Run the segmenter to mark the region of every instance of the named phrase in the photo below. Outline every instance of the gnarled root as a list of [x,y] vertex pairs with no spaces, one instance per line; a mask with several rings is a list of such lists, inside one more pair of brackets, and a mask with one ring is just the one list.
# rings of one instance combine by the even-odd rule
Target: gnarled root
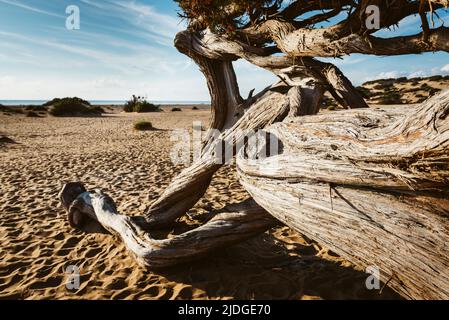
[[169,239],[158,240],[152,238],[150,233],[146,229],[147,225],[142,217],[130,217],[119,213],[113,200],[101,191],[88,192],[81,183],[67,183],[60,192],[60,199],[67,211],[71,225],[81,230],[94,225],[101,227],[122,239],[128,250],[132,252],[139,264],[147,267],[156,268],[167,267],[193,260],[217,249],[229,246],[247,239],[264,232],[279,223],[254,201],[248,200],[236,205],[231,205],[224,209],[208,222],[202,226]]

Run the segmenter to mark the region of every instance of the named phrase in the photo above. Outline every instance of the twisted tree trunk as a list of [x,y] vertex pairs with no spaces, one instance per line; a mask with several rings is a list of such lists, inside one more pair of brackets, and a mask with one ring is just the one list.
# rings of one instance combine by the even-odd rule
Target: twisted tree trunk
[[333,113],[309,117],[296,118],[292,122],[272,125],[266,130],[279,138],[282,146],[282,154],[264,159],[247,159],[242,152],[238,155],[237,164],[241,183],[257,202],[271,214],[294,229],[327,246],[343,257],[362,267],[373,266],[378,267],[381,273],[381,279],[406,298],[418,299],[449,299],[449,90],[410,110],[369,110]]
[[96,225],[121,238],[127,248],[134,256],[139,264],[146,267],[157,268],[167,267],[186,262],[207,254],[219,248],[243,241],[265,231],[279,222],[269,215],[266,211],[251,200],[245,201],[237,205],[232,205],[218,212],[216,216],[207,223],[196,229],[168,239],[159,240],[152,237],[148,231],[146,221],[141,217],[130,217],[119,213],[113,200],[99,189],[89,193],[81,183],[69,183],[62,188],[60,195],[61,201],[68,213],[68,217],[71,225],[81,230],[86,230],[88,225]]

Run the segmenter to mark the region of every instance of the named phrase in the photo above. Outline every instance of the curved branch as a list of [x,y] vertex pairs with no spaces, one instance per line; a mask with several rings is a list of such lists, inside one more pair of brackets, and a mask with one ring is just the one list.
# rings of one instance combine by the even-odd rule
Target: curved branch
[[351,34],[342,38],[333,31],[334,27],[326,29],[315,29],[311,30],[303,29],[292,31],[288,28],[279,29],[279,23],[273,23],[265,25],[270,31],[279,48],[287,55],[299,57],[336,57],[358,53],[362,54],[385,55],[399,55],[438,51],[444,51],[449,52],[449,28],[442,27],[428,31],[427,42],[422,41],[423,37],[423,33],[410,36],[403,36],[391,38],[380,38],[368,35]]
[[270,56],[266,49],[258,49],[235,40],[231,40],[223,36],[216,35],[208,30],[201,32],[193,33],[186,31],[178,33],[176,43],[183,43],[184,47],[190,45],[188,52],[192,53],[212,59],[225,60],[229,59],[234,60],[242,58],[255,65],[274,73],[278,76],[284,74],[286,68],[292,68],[296,77],[307,78],[312,77],[326,86],[328,86],[330,91],[337,94],[336,98],[344,107],[355,108],[359,108],[368,107],[363,98],[338,68],[330,63],[324,63],[308,57],[300,59],[295,59],[285,56]]
[[236,205],[231,205],[224,209],[208,222],[200,227],[168,239],[156,240],[145,230],[146,226],[142,219],[138,217],[131,217],[120,214],[113,200],[101,191],[87,192],[81,183],[69,183],[63,187],[60,193],[60,198],[70,217],[76,216],[81,217],[83,222],[79,221],[76,227],[82,230],[87,221],[98,224],[106,230],[122,239],[127,248],[142,266],[154,268],[163,268],[190,261],[214,251],[219,248],[225,247],[242,241],[264,232],[279,223],[254,201],[249,200]]

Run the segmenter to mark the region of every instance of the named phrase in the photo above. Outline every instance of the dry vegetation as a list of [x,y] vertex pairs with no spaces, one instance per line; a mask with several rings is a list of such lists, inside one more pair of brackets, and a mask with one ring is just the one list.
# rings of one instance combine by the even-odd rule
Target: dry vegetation
[[413,104],[420,103],[439,92],[449,87],[449,76],[443,76],[440,75],[423,78],[415,78],[381,79],[367,82],[357,88],[361,93],[367,102],[371,104]]

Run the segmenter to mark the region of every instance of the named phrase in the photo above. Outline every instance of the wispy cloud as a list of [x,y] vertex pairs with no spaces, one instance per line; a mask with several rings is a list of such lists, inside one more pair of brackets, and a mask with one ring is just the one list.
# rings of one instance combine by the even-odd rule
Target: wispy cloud
[[36,13],[45,14],[45,15],[57,17],[64,18],[64,16],[59,14],[54,13],[44,10],[25,4],[18,1],[2,0],[0,0],[0,2],[5,4],[17,7]]
[[[147,73],[167,73],[173,75],[189,66],[190,62],[181,55],[175,59],[171,59],[162,51],[160,51],[149,45],[139,45],[127,43],[123,41],[118,43],[112,43],[118,46],[123,46],[128,52],[128,54],[111,50],[106,47],[100,48],[90,48],[86,46],[65,43],[40,37],[32,37],[10,32],[0,31],[0,39],[3,38],[19,40],[29,45],[41,46],[71,54],[65,57],[65,59],[84,57],[96,61],[106,68],[116,70],[129,75]],[[100,41],[100,37],[98,34],[96,40]],[[108,43],[108,37],[104,41]]]
[[121,9],[122,13],[130,18],[129,20],[140,30],[153,34],[153,39],[158,41],[162,44],[167,45],[167,44],[172,45],[175,34],[184,28],[184,26],[176,16],[172,16],[160,13],[152,6],[135,2],[136,1],[114,0],[112,3]]
[[98,3],[98,1],[85,0],[81,0],[79,1],[85,4],[90,5],[90,6],[98,8],[103,9],[107,8],[107,6],[103,4]]

